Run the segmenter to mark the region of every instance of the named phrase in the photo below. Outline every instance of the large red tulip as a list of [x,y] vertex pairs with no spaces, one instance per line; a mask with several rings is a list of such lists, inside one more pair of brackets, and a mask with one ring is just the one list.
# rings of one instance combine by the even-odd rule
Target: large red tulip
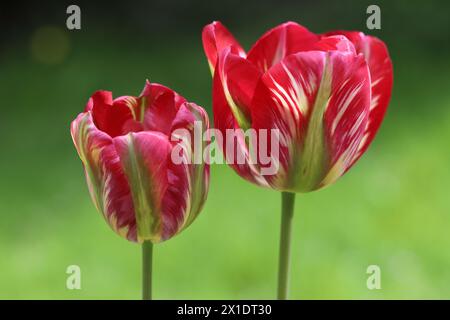
[[382,121],[390,99],[393,79],[392,64],[386,47],[380,39],[357,32],[334,32],[322,35],[315,34],[294,22],[283,23],[263,35],[247,53],[229,31],[219,22],[213,22],[204,28],[202,37],[204,49],[213,75],[213,106],[215,127],[225,135],[227,129],[261,129],[277,129],[279,133],[279,154],[270,156],[280,165],[275,174],[267,175],[262,174],[263,163],[250,161],[249,150],[251,142],[241,138],[237,149],[228,149],[224,143],[222,147],[226,157],[235,159],[237,150],[247,156],[244,164],[230,164],[239,175],[256,184],[290,192],[306,192],[318,189],[332,183],[345,173],[366,150],[372,141]]
[[[84,111],[71,124],[71,134],[76,148],[84,166],[88,186],[94,204],[114,231],[129,240],[137,242],[150,241],[154,243],[168,239],[187,227],[197,217],[207,196],[209,177],[209,165],[192,161],[194,151],[192,139],[173,139],[173,134],[183,128],[190,135],[194,127],[194,122],[201,123],[202,132],[209,127],[207,114],[201,107],[189,102],[172,90],[162,85],[147,82],[141,95],[137,97],[125,96],[113,99],[110,91],[97,91],[90,98]],[[178,148],[179,156],[186,160],[178,164],[173,161],[171,155],[174,148]]]

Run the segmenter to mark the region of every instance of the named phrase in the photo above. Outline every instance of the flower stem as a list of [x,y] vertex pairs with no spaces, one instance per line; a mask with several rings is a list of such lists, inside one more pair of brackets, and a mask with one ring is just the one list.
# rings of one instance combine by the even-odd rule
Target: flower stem
[[151,241],[145,240],[142,245],[142,300],[152,300],[152,263],[153,245]]
[[290,264],[290,255],[291,233],[292,225],[293,213],[295,198],[295,194],[288,192],[282,192],[282,212],[281,223],[280,236],[279,259],[278,282],[278,291],[277,298],[280,300],[286,300],[288,295],[289,274]]

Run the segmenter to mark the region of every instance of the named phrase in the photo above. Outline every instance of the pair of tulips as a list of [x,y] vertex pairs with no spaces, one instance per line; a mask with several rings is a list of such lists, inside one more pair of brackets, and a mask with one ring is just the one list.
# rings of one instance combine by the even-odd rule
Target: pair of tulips
[[[339,31],[318,35],[293,22],[284,23],[265,33],[246,53],[228,30],[218,21],[205,26],[202,36],[203,45],[213,77],[213,99],[214,127],[224,134],[228,129],[276,129],[281,134],[278,158],[279,167],[275,174],[267,175],[261,173],[262,164],[246,162],[229,164],[241,177],[255,184],[282,192],[282,214],[278,284],[278,298],[286,299],[288,290],[290,232],[295,193],[313,191],[333,183],[353,166],[370,145],[382,121],[390,99],[393,81],[392,64],[386,47],[380,39],[357,32]],[[115,232],[126,239],[143,244],[143,298],[151,298],[151,266],[152,244],[167,240],[186,228],[195,220],[207,198],[209,178],[209,164],[193,161],[194,147],[191,139],[171,139],[177,129],[183,129],[191,136],[195,122],[200,122],[204,131],[210,127],[206,111],[163,85],[147,82],[140,96],[124,96],[113,99],[111,91],[97,91],[90,98],[84,111],[71,123],[72,138],[84,166],[89,191],[95,206]],[[249,142],[241,141],[234,150],[229,150],[222,142],[221,147],[225,156],[237,152],[249,154]],[[177,147],[186,161],[175,164],[171,159],[171,152]]]

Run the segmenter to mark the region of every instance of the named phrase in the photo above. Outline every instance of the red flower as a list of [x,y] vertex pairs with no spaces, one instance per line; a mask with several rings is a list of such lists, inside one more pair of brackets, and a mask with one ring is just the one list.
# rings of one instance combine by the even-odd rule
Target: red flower
[[246,155],[245,164],[231,164],[237,173],[251,182],[283,191],[308,192],[332,183],[345,173],[365,151],[372,141],[382,121],[390,99],[393,79],[392,64],[386,47],[380,39],[357,32],[335,32],[323,35],[318,35],[293,22],[284,23],[265,33],[246,53],[227,29],[218,21],[205,26],[202,37],[204,49],[213,75],[213,106],[215,127],[225,134],[227,129],[255,129],[258,135],[261,129],[277,129],[279,133],[279,154],[270,154],[271,158],[279,163],[277,173],[265,176],[261,170],[264,166],[258,156],[256,163],[251,161],[249,149],[258,147],[241,138],[236,149],[229,149],[224,144],[222,148],[227,158],[235,158],[238,151]]
[[[96,91],[89,100],[85,110],[71,123],[71,134],[76,148],[83,163],[90,194],[95,205],[115,232],[129,240],[139,242],[149,240],[155,243],[168,239],[190,225],[200,211],[207,196],[209,177],[209,165],[191,161],[194,153],[192,140],[179,138],[174,141],[173,136],[176,129],[184,129],[191,136],[195,120],[200,122],[203,131],[209,127],[207,114],[201,107],[189,102],[172,90],[164,86],[147,82],[140,97],[126,96],[113,99],[110,91]],[[172,162],[171,153],[176,147],[181,157],[187,160],[179,164]]]

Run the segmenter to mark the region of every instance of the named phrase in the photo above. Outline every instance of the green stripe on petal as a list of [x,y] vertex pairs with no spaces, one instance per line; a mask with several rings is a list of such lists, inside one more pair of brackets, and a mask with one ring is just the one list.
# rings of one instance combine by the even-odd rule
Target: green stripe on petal
[[[203,151],[209,143],[203,139],[201,140],[202,146],[200,150],[198,150],[194,147],[195,143],[190,147],[193,149],[192,158],[192,171],[190,176],[191,194],[191,198],[190,211],[184,223],[184,228],[188,226],[193,222],[200,212],[206,199],[208,188],[208,180],[209,171],[205,170],[205,163],[203,157]],[[193,128],[199,131],[194,134],[194,138],[203,137],[204,132],[209,128],[208,118],[206,113],[196,105],[190,103],[186,104],[194,116],[197,124],[201,124],[200,128]],[[200,159],[202,163],[196,163],[196,158]],[[195,152],[200,153],[196,155]]]
[[322,76],[315,101],[312,109],[300,158],[300,168],[296,172],[295,180],[298,184],[299,191],[309,191],[314,189],[318,186],[322,179],[328,162],[327,146],[326,145],[324,131],[324,114],[329,103],[332,86],[332,69],[329,54],[326,54]]
[[[148,199],[146,190],[152,189],[151,182],[143,172],[146,169],[143,169],[144,165],[143,160],[140,155],[136,153],[136,149],[133,134],[128,134],[126,138],[128,141],[128,165],[124,168],[130,184],[133,201],[134,204],[137,227],[138,238],[146,240],[159,240],[161,221],[160,217],[155,217],[155,211]],[[154,235],[159,235],[155,239]]]
[[167,161],[171,148],[166,136],[153,132],[138,132],[114,138],[114,143],[120,158],[124,172],[127,178],[130,188],[135,214],[137,229],[137,237],[139,242],[149,240],[154,243],[162,241],[162,199],[167,187],[167,180],[166,173]]
[[113,144],[113,141],[109,135],[97,129],[93,121],[91,112],[86,112],[78,116],[71,124],[71,133],[75,146],[82,161],[91,198],[97,210],[101,213],[105,220],[116,233],[125,238],[132,241],[136,241],[135,232],[135,224],[134,211],[132,207],[128,184],[121,170],[116,151]]
[[[84,114],[80,115],[79,122],[76,122],[74,129],[73,127],[72,135],[80,157],[84,165],[89,189],[92,199],[96,207],[102,214],[106,218],[104,207],[103,195],[104,183],[100,163],[100,155],[102,144],[106,144],[111,143],[106,136],[102,137],[103,133],[97,131],[92,121],[91,115],[89,112]],[[94,134],[96,134],[100,137],[97,139],[101,142],[96,145]]]

